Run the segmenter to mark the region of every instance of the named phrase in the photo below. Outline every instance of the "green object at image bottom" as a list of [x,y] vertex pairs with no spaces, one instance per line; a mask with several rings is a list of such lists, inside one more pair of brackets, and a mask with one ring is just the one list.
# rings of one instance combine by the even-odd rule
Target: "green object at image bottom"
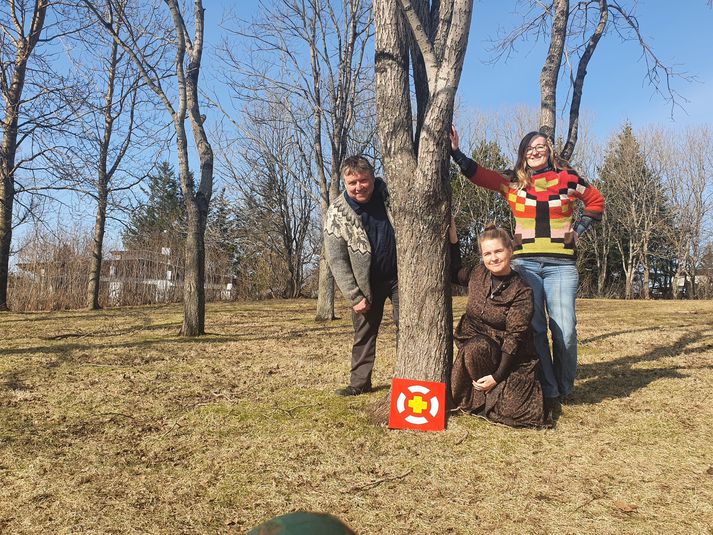
[[350,528],[336,517],[328,514],[305,512],[294,512],[271,519],[250,530],[246,535],[357,535]]

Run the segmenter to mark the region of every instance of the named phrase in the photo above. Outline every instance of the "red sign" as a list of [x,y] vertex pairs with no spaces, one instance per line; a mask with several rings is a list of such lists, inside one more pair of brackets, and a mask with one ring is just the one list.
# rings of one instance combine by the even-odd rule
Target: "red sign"
[[442,431],[445,426],[445,383],[407,380],[407,379],[394,378],[392,382],[390,415],[389,420],[389,428],[396,429],[409,429],[435,431]]

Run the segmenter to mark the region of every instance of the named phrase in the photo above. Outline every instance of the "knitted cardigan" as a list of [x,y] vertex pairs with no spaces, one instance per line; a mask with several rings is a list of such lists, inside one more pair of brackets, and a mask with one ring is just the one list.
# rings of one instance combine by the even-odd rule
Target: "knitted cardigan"
[[[370,282],[370,272],[372,251],[370,242],[360,217],[351,207],[346,200],[345,193],[337,198],[329,207],[324,228],[324,242],[327,261],[337,284],[343,295],[353,306],[359,303],[364,297],[372,303],[372,296]],[[389,221],[393,224],[390,208],[390,199],[386,185],[381,179],[377,178],[375,182],[375,189],[374,194],[380,193],[383,199]]]

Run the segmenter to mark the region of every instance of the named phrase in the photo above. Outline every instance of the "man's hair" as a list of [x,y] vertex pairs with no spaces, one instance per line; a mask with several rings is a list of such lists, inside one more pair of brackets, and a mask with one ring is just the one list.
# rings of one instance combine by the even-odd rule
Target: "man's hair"
[[358,174],[367,174],[373,177],[374,175],[374,168],[366,158],[360,155],[356,155],[344,159],[340,167],[340,175],[343,177],[347,175]]

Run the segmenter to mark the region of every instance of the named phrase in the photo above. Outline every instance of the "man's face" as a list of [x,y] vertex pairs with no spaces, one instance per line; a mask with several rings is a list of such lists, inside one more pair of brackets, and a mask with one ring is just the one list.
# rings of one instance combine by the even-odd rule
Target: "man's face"
[[354,173],[350,174],[345,174],[343,178],[347,194],[355,201],[362,204],[368,202],[371,198],[374,190],[375,180],[374,174],[366,173]]

